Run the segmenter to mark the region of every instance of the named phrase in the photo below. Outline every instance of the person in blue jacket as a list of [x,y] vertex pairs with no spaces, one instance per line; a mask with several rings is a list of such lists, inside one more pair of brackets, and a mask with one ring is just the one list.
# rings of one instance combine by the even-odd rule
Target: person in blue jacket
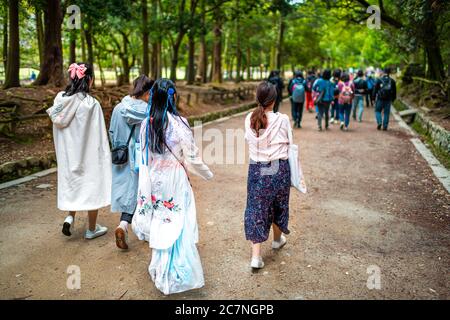
[[138,179],[139,175],[136,169],[136,163],[137,161],[135,153],[136,145],[139,141],[141,123],[146,117],[150,90],[155,82],[144,75],[142,75],[133,81],[133,92],[123,98],[119,104],[113,110],[109,132],[112,148],[125,145],[129,139],[128,150],[128,162],[121,165],[112,165],[112,173],[111,212],[121,212],[120,224],[115,231],[116,244],[119,249],[128,249],[127,239],[128,225],[132,223],[133,214],[137,205]]
[[331,103],[334,99],[334,93],[335,85],[330,81],[331,77],[331,72],[328,68],[322,72],[322,78],[318,79],[314,85],[313,90],[317,92],[318,96],[316,102],[318,109],[318,114],[317,118],[318,122],[318,130],[322,132],[322,118],[326,117],[325,118],[325,129],[328,130],[329,124],[329,111]]

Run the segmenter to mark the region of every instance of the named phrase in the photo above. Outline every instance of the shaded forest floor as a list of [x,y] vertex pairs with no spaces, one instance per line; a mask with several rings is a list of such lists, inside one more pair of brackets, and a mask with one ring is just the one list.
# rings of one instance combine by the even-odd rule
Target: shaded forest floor
[[[29,157],[40,157],[54,150],[52,132],[52,124],[48,117],[44,116],[39,118],[18,123],[14,134],[0,133],[0,164],[10,161],[20,160]],[[202,115],[211,112],[220,111],[254,99],[253,94],[224,98],[217,94],[215,98],[206,95],[210,93],[229,92],[233,90],[256,87],[257,82],[244,82],[238,85],[230,82],[222,84],[211,84],[186,86],[182,81],[177,83],[180,100],[178,108],[181,114],[186,117]],[[50,87],[23,86],[25,87],[0,90],[0,103],[8,101],[20,104],[19,115],[45,115],[45,110],[52,105],[54,97],[62,88]],[[108,128],[113,108],[131,89],[131,85],[98,87],[92,90],[92,95],[98,99],[102,106],[106,123]],[[187,96],[197,91],[200,97],[197,101],[193,99],[188,105]]]

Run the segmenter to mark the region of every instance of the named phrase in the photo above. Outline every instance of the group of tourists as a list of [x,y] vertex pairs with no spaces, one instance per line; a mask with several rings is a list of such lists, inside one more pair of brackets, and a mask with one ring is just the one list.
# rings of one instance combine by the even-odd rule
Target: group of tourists
[[[98,209],[111,205],[111,211],[121,213],[120,220],[115,230],[116,247],[125,250],[129,248],[128,233],[130,227],[139,239],[147,241],[152,249],[152,255],[148,271],[156,287],[166,295],[202,287],[204,283],[203,271],[196,245],[198,241],[198,231],[195,200],[188,173],[197,175],[207,180],[213,178],[213,174],[201,158],[190,127],[186,119],[179,114],[176,107],[178,95],[175,83],[167,79],[152,80],[143,75],[134,80],[131,93],[123,98],[113,111],[109,131],[106,126],[100,102],[89,94],[95,77],[92,66],[86,63],[72,63],[68,69],[70,83],[64,91],[58,93],[51,108],[47,111],[53,123],[53,132],[58,168],[57,208],[69,212],[63,223],[62,232],[66,237],[72,234],[77,211],[88,211],[88,228],[83,236],[87,239],[94,239],[107,233],[108,228],[97,223]],[[257,86],[256,95],[257,108],[245,118],[245,136],[250,152],[247,203],[244,214],[245,236],[252,244],[251,268],[258,269],[265,267],[261,255],[261,244],[268,239],[272,227],[273,231],[272,249],[277,250],[287,244],[284,234],[288,234],[290,185],[305,193],[299,184],[302,175],[293,139],[289,117],[275,111],[281,100],[279,88],[267,80]]]
[[[289,82],[287,88],[290,99],[292,116],[294,127],[301,128],[304,108],[311,113],[315,109],[319,132],[323,130],[323,122],[327,131],[330,124],[338,123],[342,131],[348,131],[350,123],[350,116],[355,121],[362,122],[364,109],[375,106],[375,113],[378,130],[388,130],[389,118],[391,105],[396,98],[396,81],[390,77],[391,69],[386,67],[377,79],[373,70],[358,70],[355,75],[353,72],[337,69],[332,72],[328,69],[317,72],[310,70],[305,77],[302,71],[295,71],[293,77]],[[267,80],[277,86],[280,98],[283,90],[283,82],[278,72],[273,71]]]

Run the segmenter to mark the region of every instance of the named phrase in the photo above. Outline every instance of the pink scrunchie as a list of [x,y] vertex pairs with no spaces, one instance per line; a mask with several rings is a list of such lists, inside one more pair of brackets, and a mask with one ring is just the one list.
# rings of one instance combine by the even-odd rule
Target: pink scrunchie
[[84,77],[85,76],[85,72],[87,69],[84,64],[81,64],[79,65],[75,63],[72,63],[69,67],[68,71],[70,72],[70,78],[73,79],[75,78],[75,75],[80,79]]

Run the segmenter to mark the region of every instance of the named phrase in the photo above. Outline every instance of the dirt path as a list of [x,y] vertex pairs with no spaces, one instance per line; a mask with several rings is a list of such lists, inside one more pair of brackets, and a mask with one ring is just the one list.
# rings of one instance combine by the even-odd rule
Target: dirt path
[[[192,178],[196,196],[200,234],[199,248],[204,269],[206,284],[203,289],[166,297],[159,293],[150,280],[147,271],[150,254],[147,244],[140,242],[130,233],[131,250],[121,253],[115,246],[112,232],[101,238],[91,241],[81,239],[87,218],[84,213],[79,214],[72,237],[68,239],[59,233],[64,215],[56,209],[56,176],[52,175],[21,186],[0,191],[0,298],[57,299],[207,299],[336,299],[395,298],[450,299],[450,240],[449,219],[450,197],[432,174],[431,170],[409,141],[409,137],[393,122],[389,132],[376,131],[373,119],[373,108],[364,114],[366,121],[362,123],[351,123],[351,132],[340,132],[335,124],[328,132],[317,132],[313,113],[305,115],[304,128],[295,131],[295,139],[300,145],[302,162],[309,189],[307,196],[292,191],[290,229],[287,246],[277,253],[272,252],[267,242],[263,250],[266,268],[254,274],[248,268],[250,251],[243,234],[243,211],[245,207],[247,165],[212,165],[216,178],[210,182]],[[81,290],[69,290],[66,286],[69,265],[79,265],[81,272]],[[381,272],[381,290],[367,289],[367,267],[377,265]],[[243,128],[243,116],[211,125],[222,131],[228,128]],[[103,209],[99,221],[113,230],[120,216]],[[47,190],[36,187],[43,184],[52,184]],[[286,112],[290,109],[285,101],[282,111]]]

